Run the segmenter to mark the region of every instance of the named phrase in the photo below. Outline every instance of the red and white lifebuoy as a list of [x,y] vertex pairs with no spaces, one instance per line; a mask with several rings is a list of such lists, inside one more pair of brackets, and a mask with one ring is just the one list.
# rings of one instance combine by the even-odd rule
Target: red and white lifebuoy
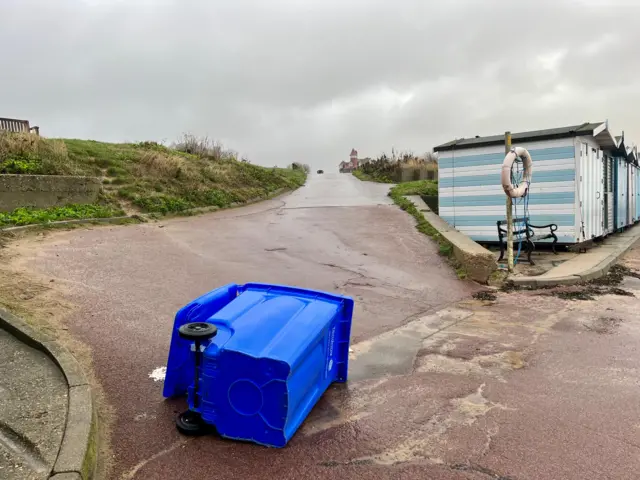
[[[517,198],[525,196],[531,183],[532,175],[532,160],[528,151],[522,147],[512,147],[510,151],[505,157],[502,167],[501,179],[502,187],[508,197]],[[511,173],[513,164],[518,158],[522,160],[523,166],[523,178],[521,183],[516,187],[511,182]]]

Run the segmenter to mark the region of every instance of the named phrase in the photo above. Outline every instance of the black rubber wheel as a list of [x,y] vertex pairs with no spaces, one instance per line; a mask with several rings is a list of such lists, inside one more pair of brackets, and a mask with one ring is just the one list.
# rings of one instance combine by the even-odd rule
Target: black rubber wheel
[[206,340],[214,337],[217,333],[217,327],[209,323],[201,322],[193,322],[182,325],[179,329],[179,333],[180,337],[191,341],[200,340]]
[[176,426],[178,431],[184,435],[191,436],[199,436],[211,433],[212,429],[202,418],[200,414],[190,410],[188,410],[179,414],[176,419]]

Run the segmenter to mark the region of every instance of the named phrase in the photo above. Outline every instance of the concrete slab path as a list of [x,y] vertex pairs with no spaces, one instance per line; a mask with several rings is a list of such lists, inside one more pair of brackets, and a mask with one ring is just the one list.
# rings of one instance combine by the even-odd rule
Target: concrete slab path
[[525,286],[543,286],[570,285],[598,278],[606,274],[611,266],[616,263],[621,256],[640,240],[640,224],[619,233],[612,234],[601,242],[596,244],[585,253],[581,253],[538,276],[514,276],[510,278],[516,285]]
[[64,433],[67,414],[68,390],[67,382],[57,365],[45,354],[28,346],[0,328],[0,478],[15,480],[47,479],[55,463]]

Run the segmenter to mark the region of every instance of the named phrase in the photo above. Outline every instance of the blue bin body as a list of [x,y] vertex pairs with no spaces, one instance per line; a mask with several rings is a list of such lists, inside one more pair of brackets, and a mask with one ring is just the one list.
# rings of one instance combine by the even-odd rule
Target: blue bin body
[[[166,397],[188,394],[189,409],[200,412],[204,421],[215,426],[220,435],[232,439],[255,442],[266,446],[283,447],[291,438],[330,384],[347,381],[348,357],[353,301],[350,297],[292,287],[263,284],[230,284],[210,292],[182,308],[176,315],[170,347],[163,393]],[[203,360],[199,372],[198,401],[194,403],[193,385],[195,362],[195,348],[192,343],[181,338],[178,333],[179,326],[191,322],[206,322],[214,324],[218,329],[217,335],[201,348]]]

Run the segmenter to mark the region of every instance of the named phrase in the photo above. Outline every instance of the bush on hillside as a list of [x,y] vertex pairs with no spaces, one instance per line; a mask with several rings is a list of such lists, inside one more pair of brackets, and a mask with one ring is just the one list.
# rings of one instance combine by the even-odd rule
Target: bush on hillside
[[171,148],[180,152],[195,155],[202,158],[207,158],[215,161],[226,160],[233,160],[237,159],[237,155],[234,151],[225,149],[222,143],[213,140],[206,136],[199,137],[193,134],[185,133],[178,141],[172,144]]
[[293,162],[289,167],[290,169],[303,171],[305,174],[309,174],[311,169],[309,165],[308,164],[304,164],[297,162]]
[[0,131],[0,174],[74,174],[74,166],[70,160],[65,143],[59,140],[48,140],[32,133],[12,133]]
[[419,181],[414,181],[402,183],[395,186],[392,189],[394,193],[402,196],[409,195],[432,196],[438,196],[438,183],[434,181],[424,180],[417,180]]
[[[402,170],[411,170],[419,175],[424,174],[420,171],[425,171],[428,176],[432,179],[437,179],[437,156],[430,152],[420,157],[408,151],[404,152],[397,152],[393,148],[390,157],[385,153],[371,161],[360,165],[357,170],[362,173],[361,178],[380,182],[393,183],[402,182],[407,175]],[[410,179],[417,181],[420,177]]]

